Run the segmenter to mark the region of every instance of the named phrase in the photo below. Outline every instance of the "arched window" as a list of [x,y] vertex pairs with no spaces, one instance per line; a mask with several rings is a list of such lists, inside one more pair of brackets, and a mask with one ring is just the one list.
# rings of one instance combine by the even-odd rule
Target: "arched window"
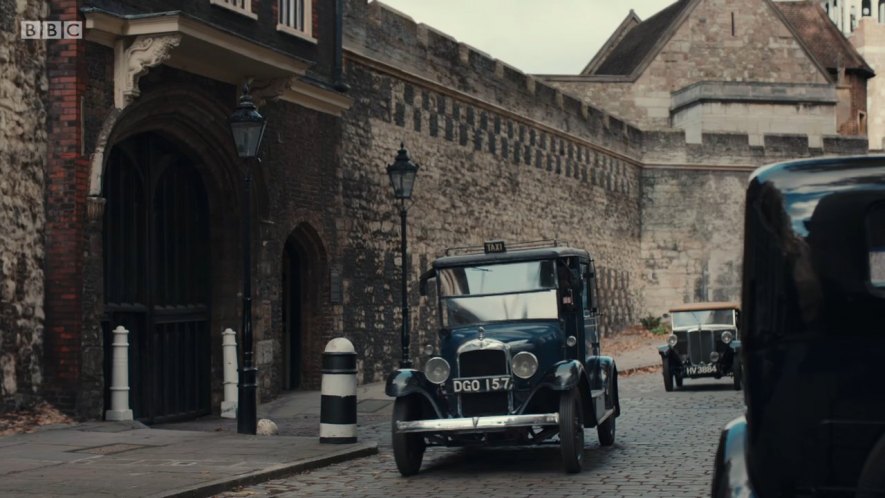
[[862,16],[867,17],[871,16],[871,1],[869,0],[862,0]]
[[878,5],[878,9],[879,13],[878,18],[879,23],[881,23],[885,24],[885,0],[880,0]]

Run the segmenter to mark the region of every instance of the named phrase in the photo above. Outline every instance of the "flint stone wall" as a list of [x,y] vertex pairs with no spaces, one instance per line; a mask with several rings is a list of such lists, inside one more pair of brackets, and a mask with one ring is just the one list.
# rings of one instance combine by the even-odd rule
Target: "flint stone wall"
[[37,399],[42,385],[42,354],[44,315],[43,242],[45,217],[44,204],[44,168],[47,144],[45,100],[47,89],[45,42],[38,40],[22,40],[19,35],[20,21],[40,19],[47,14],[46,2],[35,0],[0,0],[0,234],[0,367],[0,412],[29,405]]

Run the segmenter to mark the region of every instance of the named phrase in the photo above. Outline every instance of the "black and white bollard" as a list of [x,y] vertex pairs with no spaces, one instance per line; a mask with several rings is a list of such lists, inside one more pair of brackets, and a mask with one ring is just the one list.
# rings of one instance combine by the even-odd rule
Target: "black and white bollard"
[[356,381],[356,354],[353,344],[345,338],[335,338],[328,343],[322,357],[321,413],[320,424],[320,443],[347,444],[357,442]]

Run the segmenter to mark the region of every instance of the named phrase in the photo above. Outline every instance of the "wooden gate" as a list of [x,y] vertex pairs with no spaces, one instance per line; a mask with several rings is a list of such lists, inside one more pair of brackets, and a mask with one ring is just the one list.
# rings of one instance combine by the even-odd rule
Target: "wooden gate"
[[[209,261],[209,220],[206,191],[194,161],[169,141],[155,133],[145,133],[115,145],[110,155],[104,181],[106,203],[104,233],[104,279],[105,313],[103,324],[105,351],[105,379],[109,386],[111,330],[121,324],[129,330],[131,403],[135,418],[147,423],[193,418],[210,412]],[[106,389],[106,407],[110,394]]]

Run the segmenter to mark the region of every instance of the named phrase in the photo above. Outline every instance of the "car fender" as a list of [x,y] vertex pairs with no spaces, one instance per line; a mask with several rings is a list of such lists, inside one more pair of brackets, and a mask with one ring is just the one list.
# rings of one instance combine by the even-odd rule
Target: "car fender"
[[439,418],[445,418],[443,412],[437,399],[433,392],[437,389],[436,385],[428,381],[422,371],[411,369],[397,369],[390,374],[386,381],[385,391],[386,395],[397,398],[416,394],[424,397],[431,405]]
[[585,370],[581,363],[577,360],[566,360],[557,363],[549,370],[538,384],[538,388],[546,387],[556,391],[566,391],[571,389],[579,383],[581,378],[585,376]]
[[721,434],[718,448],[716,453],[714,467],[714,476],[712,486],[712,498],[754,498],[758,496],[753,489],[749,479],[746,463],[747,419],[743,416],[732,421],[726,425]]
[[671,349],[669,345],[662,345],[657,347],[660,354],[662,358],[666,358],[669,356],[670,352]]

